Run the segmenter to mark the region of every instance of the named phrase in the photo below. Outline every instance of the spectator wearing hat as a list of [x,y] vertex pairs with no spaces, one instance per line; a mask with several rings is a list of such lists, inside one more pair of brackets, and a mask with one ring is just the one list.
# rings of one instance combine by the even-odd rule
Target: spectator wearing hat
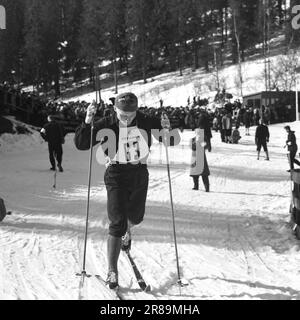
[[[146,115],[138,110],[138,98],[132,93],[124,93],[116,97],[114,109],[115,113],[94,123],[93,145],[98,144],[101,140],[97,142],[97,136],[102,129],[110,129],[115,135],[115,146],[107,146],[114,151],[103,150],[108,158],[108,163],[104,178],[107,191],[107,209],[109,221],[109,234],[107,242],[108,270],[107,283],[112,290],[118,287],[118,261],[121,248],[124,252],[131,249],[131,227],[140,224],[144,218],[149,179],[149,175],[147,167],[147,160],[152,142],[152,133],[158,141],[161,134],[159,130],[163,128],[170,129],[170,123],[168,119],[164,117],[161,119]],[[84,123],[76,130],[75,137],[75,145],[80,150],[88,150],[90,147],[91,125],[92,119],[95,112],[95,107],[92,103],[87,110],[86,119]],[[180,136],[178,130],[173,131],[175,142],[180,142]],[[146,138],[140,130],[147,134]],[[151,129],[160,129],[155,131]]]
[[57,161],[57,166],[60,172],[63,172],[62,163],[63,152],[63,148],[62,146],[64,142],[64,130],[63,126],[56,121],[54,116],[53,115],[49,115],[47,119],[48,123],[43,127],[40,133],[43,139],[47,142],[48,142],[49,160],[50,160],[51,166],[50,170],[55,171],[56,169],[56,163]]
[[291,130],[290,126],[287,126],[283,129],[285,129],[288,135],[285,148],[287,146],[289,154],[290,170],[287,171],[289,172],[292,170],[294,170],[294,164],[296,164],[299,166],[300,166],[300,162],[299,161],[295,159],[298,148],[296,140],[295,132]]
[[260,154],[262,146],[266,155],[266,160],[269,161],[269,154],[267,144],[269,142],[270,136],[269,130],[267,126],[264,124],[264,120],[262,119],[259,120],[259,125],[256,130],[255,139],[255,143],[256,141],[258,155],[257,156],[257,160],[261,159],[260,158]]

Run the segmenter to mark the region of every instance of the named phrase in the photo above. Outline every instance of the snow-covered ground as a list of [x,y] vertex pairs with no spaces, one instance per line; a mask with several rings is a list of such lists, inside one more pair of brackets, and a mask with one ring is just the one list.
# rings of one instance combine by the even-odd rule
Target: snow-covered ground
[[[183,300],[198,299],[300,299],[299,267],[300,263],[299,241],[295,239],[289,227],[290,182],[287,171],[288,165],[284,148],[286,134],[282,125],[271,125],[270,161],[257,161],[252,128],[251,137],[243,137],[240,145],[227,145],[220,142],[219,133],[213,133],[213,152],[207,155],[211,171],[211,193],[192,191],[192,180],[189,176],[188,166],[190,155],[188,142],[193,133],[184,131],[181,145],[169,151],[172,160],[171,171],[175,209],[180,270],[182,277],[190,284],[180,291],[176,285],[177,275],[167,172],[164,163],[165,151],[156,143],[153,147],[149,165],[150,181],[145,220],[142,225],[134,229],[132,254],[145,278],[152,287],[152,292],[148,294],[139,291],[126,257],[121,253],[119,264],[119,279],[123,295],[128,299],[136,300],[149,299]],[[49,170],[47,147],[37,135],[21,137],[5,135],[0,137],[0,196],[5,200],[7,209],[14,212],[0,224],[0,299],[33,299],[74,300],[79,298],[79,279],[75,274],[81,271],[86,207],[89,152],[80,152],[75,149],[72,135],[68,135],[64,147],[64,173],[57,176],[57,189],[53,190],[53,174]],[[105,168],[94,161],[90,212],[89,237],[87,249],[87,271],[106,277],[106,239],[107,233],[106,194],[103,176]],[[85,299],[113,299],[111,292],[94,279],[87,279],[83,295]],[[300,125],[293,123],[296,134],[300,139]]]

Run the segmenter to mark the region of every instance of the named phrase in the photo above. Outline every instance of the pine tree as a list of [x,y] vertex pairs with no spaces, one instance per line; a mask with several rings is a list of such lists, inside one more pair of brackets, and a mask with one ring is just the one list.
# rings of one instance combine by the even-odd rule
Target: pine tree
[[89,69],[90,81],[95,84],[94,71],[94,67],[99,65],[101,61],[105,60],[107,58],[105,54],[105,14],[103,8],[104,0],[83,0],[83,8],[82,19],[80,29],[79,42],[80,46],[79,53],[79,57],[85,60],[88,65]]
[[151,41],[149,38],[151,27],[150,21],[153,14],[154,8],[154,0],[130,0],[127,7],[128,13],[127,19],[128,35],[130,40],[131,50],[133,57],[131,61],[132,70],[134,74],[140,74],[141,69],[142,78],[146,84],[147,80],[147,72],[149,64],[150,58],[149,59],[150,51],[150,45]]
[[63,29],[63,38],[65,43],[64,47],[65,59],[65,68],[64,72],[72,71],[75,82],[80,76],[81,62],[78,55],[79,47],[80,47],[79,38],[81,22],[83,9],[83,0],[65,0],[64,6],[62,7],[64,16]]
[[[118,94],[118,68],[119,64],[118,61],[126,51],[127,46],[126,29],[126,4],[124,0],[112,0],[105,3],[104,10],[103,8],[106,19],[105,20],[105,36],[106,48],[105,55],[112,61],[115,87],[115,93]],[[127,57],[125,54],[124,60],[126,61]]]

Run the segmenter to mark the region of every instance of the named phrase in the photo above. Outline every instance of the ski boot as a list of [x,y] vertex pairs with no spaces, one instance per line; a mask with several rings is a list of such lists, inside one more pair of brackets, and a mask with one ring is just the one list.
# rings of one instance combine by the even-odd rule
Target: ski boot
[[131,235],[130,228],[122,238],[121,249],[123,251],[129,251],[131,248]]
[[106,283],[109,287],[112,291],[113,290],[117,289],[119,285],[118,284],[118,276],[116,272],[112,271],[111,270],[108,274],[107,278]]

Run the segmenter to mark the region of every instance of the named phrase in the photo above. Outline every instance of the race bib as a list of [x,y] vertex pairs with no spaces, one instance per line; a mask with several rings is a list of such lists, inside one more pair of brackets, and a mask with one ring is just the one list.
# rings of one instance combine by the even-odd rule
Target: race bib
[[137,127],[130,127],[128,128],[124,127],[120,127],[119,136],[119,142],[118,151],[115,158],[112,160],[123,164],[130,163],[138,163],[142,160],[144,161],[149,155],[149,147],[147,142],[140,131]]

